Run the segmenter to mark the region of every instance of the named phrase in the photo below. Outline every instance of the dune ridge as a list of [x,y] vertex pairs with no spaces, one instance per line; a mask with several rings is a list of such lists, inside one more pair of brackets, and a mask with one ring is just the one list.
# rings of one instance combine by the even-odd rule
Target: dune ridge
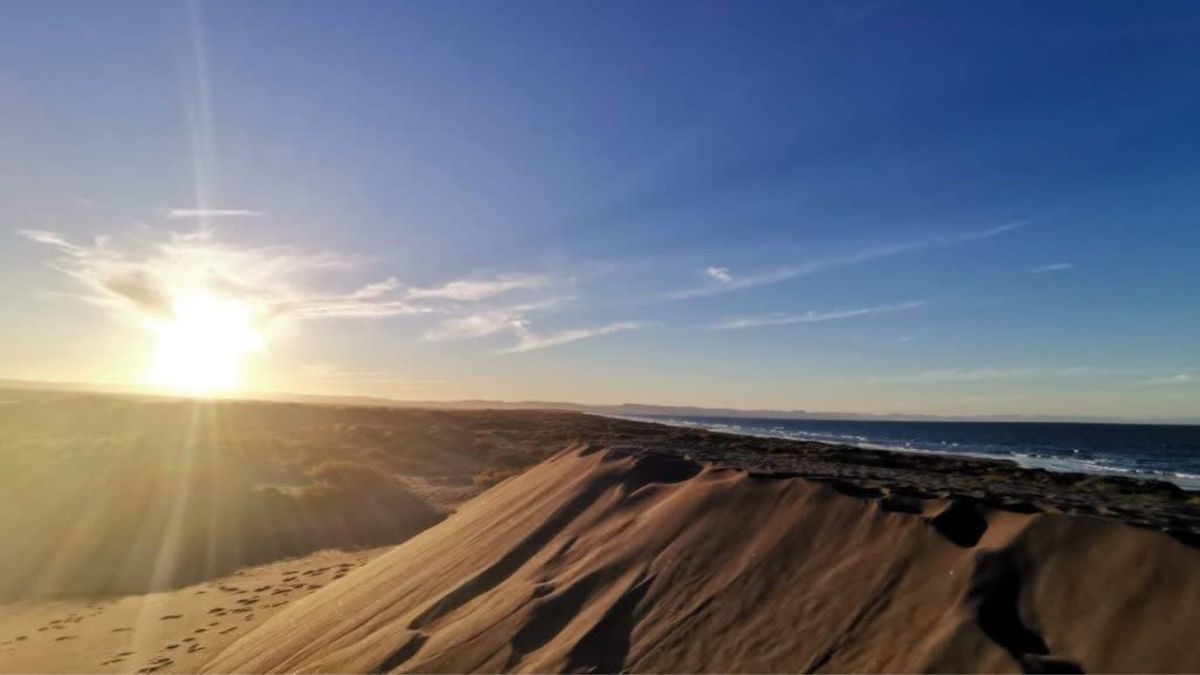
[[1037,671],[1200,671],[1200,650],[1191,649],[1200,607],[1200,552],[1178,537],[1112,520],[1004,509],[967,498],[921,498],[843,483],[743,471],[668,455],[611,450],[597,444],[577,444],[476,498],[456,513],[343,578],[292,604],[225,649],[205,666],[206,672],[559,671]]

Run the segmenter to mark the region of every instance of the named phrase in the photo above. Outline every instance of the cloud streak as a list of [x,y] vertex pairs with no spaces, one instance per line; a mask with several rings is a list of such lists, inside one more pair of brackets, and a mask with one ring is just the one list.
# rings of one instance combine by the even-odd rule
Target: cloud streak
[[1177,373],[1172,375],[1148,379],[1140,383],[1144,386],[1155,387],[1167,386],[1172,387],[1184,386],[1196,384],[1200,384],[1200,377],[1187,373]]
[[866,381],[876,383],[955,383],[1032,379],[1051,377],[1081,377],[1129,374],[1130,371],[1081,366],[1022,366],[1018,367],[950,368],[931,369],[908,374],[866,377]]
[[1029,272],[1035,274],[1044,274],[1068,271],[1076,269],[1076,265],[1069,262],[1057,262],[1033,267],[1029,269]]
[[496,335],[512,335],[517,341],[515,345],[499,350],[501,354],[521,353],[542,350],[609,334],[636,330],[646,327],[645,323],[629,321],[613,323],[597,327],[571,329],[545,334],[534,331],[531,327],[530,315],[557,309],[570,299],[552,298],[540,302],[483,310],[444,318],[424,333],[424,341],[437,342],[478,339]]
[[517,333],[525,329],[528,323],[524,312],[516,309],[499,309],[446,318],[425,332],[424,340],[432,342],[480,338],[504,332],[512,332]]
[[592,328],[583,328],[566,330],[559,332],[541,335],[530,332],[524,328],[520,331],[517,345],[500,351],[507,354],[527,352],[556,347],[591,338],[622,332],[638,330],[644,328],[645,324],[638,322],[620,322]]
[[893,304],[845,310],[822,312],[809,311],[797,314],[776,314],[765,316],[736,318],[725,321],[714,326],[718,330],[738,330],[762,327],[810,323],[818,323],[858,318],[873,315],[900,312],[919,308],[931,304],[927,299]]
[[1015,230],[1022,226],[1022,222],[1011,222],[991,228],[874,247],[839,256],[809,261],[798,265],[786,266],[756,274],[691,288],[673,291],[655,299],[662,301],[674,301],[705,297],[777,283],[890,257],[919,251],[992,238]]
[[167,210],[167,217],[171,219],[200,218],[221,218],[244,217],[259,217],[265,215],[263,212],[245,209],[188,208],[171,208]]
[[708,277],[712,278],[721,283],[726,284],[731,283],[733,279],[728,267],[710,266],[706,268],[705,273]]
[[425,288],[412,288],[407,291],[407,297],[414,299],[430,299],[475,302],[514,291],[542,288],[549,284],[549,279],[541,275],[510,275],[488,280],[464,280],[454,281],[439,287]]

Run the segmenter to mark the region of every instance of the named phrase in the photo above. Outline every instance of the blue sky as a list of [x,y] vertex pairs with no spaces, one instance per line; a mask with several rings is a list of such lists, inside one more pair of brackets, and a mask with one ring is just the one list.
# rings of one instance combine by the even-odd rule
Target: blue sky
[[0,3],[0,171],[0,265],[5,271],[0,377],[137,383],[156,338],[144,328],[157,296],[196,282],[253,307],[267,341],[243,363],[250,388],[422,399],[505,398],[952,414],[1027,413],[1183,418],[1200,412],[1200,151],[1200,7],[1194,3],[846,2],[773,3],[57,2]]

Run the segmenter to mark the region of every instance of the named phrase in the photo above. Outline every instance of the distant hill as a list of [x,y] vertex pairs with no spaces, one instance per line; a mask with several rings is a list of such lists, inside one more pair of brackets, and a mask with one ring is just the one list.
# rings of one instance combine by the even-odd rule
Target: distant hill
[[[944,416],[897,413],[885,414],[827,411],[720,408],[633,403],[609,404],[588,404],[572,402],[531,400],[511,401],[480,399],[450,400],[400,400],[381,397],[334,395],[301,394],[282,392],[243,392],[221,398],[314,404],[465,410],[480,409],[512,410],[525,409],[561,410],[620,416],[693,417],[883,421],[961,421],[1188,424],[1200,424],[1200,417],[1148,419],[1058,415],[1000,415]],[[139,386],[61,382],[43,382],[0,379],[0,390],[82,392],[174,398],[180,395]]]

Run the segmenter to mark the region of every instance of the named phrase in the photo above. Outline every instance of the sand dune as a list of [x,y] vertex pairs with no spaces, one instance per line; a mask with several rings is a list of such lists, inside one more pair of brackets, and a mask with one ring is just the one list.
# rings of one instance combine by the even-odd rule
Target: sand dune
[[311,671],[1022,671],[1200,671],[1195,627],[1200,621],[1200,551],[1161,531],[1079,516],[998,510],[969,499],[922,499],[875,490],[744,472],[662,455],[636,456],[590,445],[573,447],[473,500],[453,516],[282,611],[230,646],[204,666],[208,672]]

